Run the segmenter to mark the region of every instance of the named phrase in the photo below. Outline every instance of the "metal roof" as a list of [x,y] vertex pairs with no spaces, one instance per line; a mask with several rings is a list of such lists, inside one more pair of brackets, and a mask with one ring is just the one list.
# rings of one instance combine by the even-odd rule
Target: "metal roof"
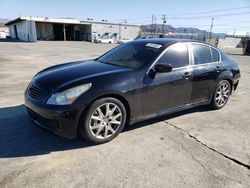
[[33,17],[29,16],[31,17],[19,17],[13,20],[12,20],[5,24],[7,26],[17,23],[21,21],[33,21],[37,22],[52,23],[72,24],[78,24],[82,25],[87,24],[96,24],[113,25],[119,25],[126,26],[141,27],[137,25],[126,24],[114,23],[107,22],[89,21],[82,21],[77,19],[61,18],[57,18],[39,17]]

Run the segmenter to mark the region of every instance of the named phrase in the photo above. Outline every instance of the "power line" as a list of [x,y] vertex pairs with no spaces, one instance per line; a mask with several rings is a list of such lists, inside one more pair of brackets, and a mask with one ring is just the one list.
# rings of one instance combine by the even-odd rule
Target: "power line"
[[207,11],[195,12],[191,13],[193,12],[188,13],[174,14],[175,15],[189,15],[204,14],[213,13],[218,12],[222,12],[236,10],[250,8],[250,6],[245,6],[247,7],[239,7],[235,8],[225,9],[213,10]]
[[239,15],[250,14],[250,11],[246,11],[248,12],[242,12],[234,13],[224,14],[205,16],[194,16],[180,17],[176,16],[170,17],[167,18],[172,19],[201,19],[214,17],[215,18],[229,16]]
[[[151,17],[149,16],[147,17],[143,17],[137,18],[139,17],[135,18],[128,18],[127,20],[131,21],[132,20],[150,20]],[[108,21],[120,21],[125,19],[120,18],[122,19],[112,19]]]
[[[226,29],[224,30],[216,30],[216,33],[225,33],[230,31]],[[237,32],[242,31],[250,31],[249,29],[237,29]],[[234,29],[229,30],[233,33],[233,31]]]
[[[240,7],[225,9],[212,10],[208,11],[193,12],[177,14],[172,14],[173,16],[171,17],[171,13],[168,18],[175,19],[199,19],[203,18],[220,17],[234,15],[239,15],[246,14],[250,13],[250,11],[246,12],[231,13],[227,14],[211,15],[205,15],[197,17],[193,16],[195,17],[190,16],[184,17],[178,17],[178,15],[193,15],[206,14],[220,12],[230,11],[244,9],[250,8],[250,6],[246,6],[244,7]],[[136,20],[144,20],[146,21],[151,20],[151,17],[147,16],[148,17],[143,17],[137,18],[139,17],[133,18],[128,18],[127,20],[131,21]],[[119,22],[124,19],[112,19],[108,21],[117,21]],[[156,16],[160,16],[162,15],[158,15]]]
[[[177,24],[177,25],[174,23],[169,23],[172,25],[176,27],[207,27],[210,25],[208,24]],[[212,26],[217,28],[223,26],[223,27],[227,26],[231,26],[235,24],[239,25],[238,24],[242,25],[242,23],[247,23],[249,24],[250,22],[248,21],[237,21],[239,22],[234,22],[219,24],[215,23],[217,24],[212,24],[214,25]],[[243,26],[245,26],[244,24]]]
[[[220,14],[208,16],[191,16],[183,17],[173,16],[168,17],[168,19],[172,20],[179,19],[207,19],[212,17],[215,18],[224,17],[228,16],[241,15],[250,14],[250,11],[246,11],[248,12],[240,12],[234,13]],[[150,22],[151,18],[149,17],[146,19],[141,19],[137,18],[137,20],[141,20],[142,21],[132,22],[135,23]],[[206,25],[196,25],[199,26],[208,26]],[[159,18],[156,19],[159,20]],[[218,23],[217,26],[219,25]],[[238,21],[237,23],[239,23]]]
[[249,21],[237,21],[239,22],[234,22],[221,24],[216,24],[213,26],[222,26],[235,24],[248,23],[250,23]]
[[[214,29],[215,31],[222,30],[228,30],[232,29],[232,30],[236,27],[225,27],[227,28],[222,28]],[[250,26],[246,27],[237,27],[237,29],[246,29],[250,30]]]
[[[244,12],[229,13],[223,14],[210,15],[198,16],[182,16],[168,16],[168,19],[174,19],[172,20],[179,19],[205,19],[213,17],[216,18],[221,17],[232,16],[239,15],[243,15],[250,14],[250,11],[248,11]],[[136,18],[132,18],[126,19],[130,22],[129,23],[136,23],[149,22],[151,21],[151,17],[144,17],[138,18],[138,17]],[[211,11],[206,11],[206,13],[211,12],[216,12],[230,10],[235,10],[240,9],[247,8],[249,7],[238,7],[240,8],[228,9],[219,10]],[[125,19],[114,19],[112,20],[108,20],[111,21],[120,21]],[[198,14],[198,12],[196,13],[189,13],[189,15],[196,14]],[[187,15],[185,14],[174,14],[177,15]],[[205,25],[196,25],[199,26],[207,26]],[[158,17],[157,20],[160,20]],[[137,21],[135,22],[131,22],[132,21]],[[200,11],[199,13],[201,13]],[[205,13],[204,11],[203,13]]]

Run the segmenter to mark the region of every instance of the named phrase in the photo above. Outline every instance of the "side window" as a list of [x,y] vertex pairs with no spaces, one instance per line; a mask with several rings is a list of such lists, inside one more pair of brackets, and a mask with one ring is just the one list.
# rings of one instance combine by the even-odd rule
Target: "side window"
[[210,47],[206,46],[207,45],[196,44],[192,44],[194,58],[194,62],[197,66],[199,64],[203,64],[207,63],[212,62],[212,58],[210,50]]
[[175,44],[167,50],[165,54],[158,60],[158,63],[169,64],[174,68],[183,67],[188,65],[189,63],[188,51],[187,46],[186,44],[181,44],[181,43],[179,44]]
[[220,56],[218,51],[216,49],[212,48],[211,47],[212,57],[213,62],[218,62],[220,60]]

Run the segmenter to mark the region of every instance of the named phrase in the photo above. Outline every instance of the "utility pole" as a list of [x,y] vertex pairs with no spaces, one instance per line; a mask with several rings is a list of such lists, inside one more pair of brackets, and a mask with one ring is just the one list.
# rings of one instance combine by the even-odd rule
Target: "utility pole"
[[155,16],[154,18],[154,35],[156,32],[156,22],[157,18]]
[[246,32],[246,39],[250,38],[249,37],[249,32]]
[[212,38],[212,32],[214,20],[214,18],[211,18],[210,32],[209,37],[210,41]]
[[127,19],[123,19],[125,20],[122,20],[126,26],[127,22],[128,24]]
[[125,34],[125,30],[127,27],[126,26],[127,22],[128,24],[127,19],[123,19],[125,20],[121,20],[123,21],[125,26],[123,34],[124,35],[123,38],[126,38]]
[[30,23],[29,25],[30,29],[28,36],[28,42],[30,42],[31,38],[30,40],[32,33],[32,17],[30,16],[29,24]]
[[204,32],[203,41],[206,42],[206,30],[204,30]]
[[152,13],[152,17],[151,28],[151,35],[153,35],[154,27],[154,15]]
[[121,23],[119,23],[119,40],[121,40]]
[[163,22],[162,28],[163,26],[162,30],[162,33],[165,34],[165,29],[166,19],[167,21],[166,15],[162,15],[162,18],[160,18],[164,21]]
[[234,28],[233,37],[235,37],[236,28]]
[[66,43],[66,27],[64,23],[63,25],[63,32],[64,40]]

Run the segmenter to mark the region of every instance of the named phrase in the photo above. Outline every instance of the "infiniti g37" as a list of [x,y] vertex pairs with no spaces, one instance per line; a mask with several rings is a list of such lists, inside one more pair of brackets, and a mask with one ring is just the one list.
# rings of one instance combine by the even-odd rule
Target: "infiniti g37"
[[70,138],[74,138],[79,134],[83,136],[88,140],[96,144],[107,142],[116,137],[123,129],[125,125],[130,124],[151,118],[201,105],[208,105],[213,109],[219,109],[225,106],[230,96],[231,92],[237,88],[240,76],[240,72],[237,63],[228,57],[218,49],[214,47],[203,43],[191,41],[175,39],[146,39],[144,40],[137,40],[118,46],[95,60],[73,62],[50,67],[36,74],[25,91],[25,105],[30,116],[36,124],[59,135]]

